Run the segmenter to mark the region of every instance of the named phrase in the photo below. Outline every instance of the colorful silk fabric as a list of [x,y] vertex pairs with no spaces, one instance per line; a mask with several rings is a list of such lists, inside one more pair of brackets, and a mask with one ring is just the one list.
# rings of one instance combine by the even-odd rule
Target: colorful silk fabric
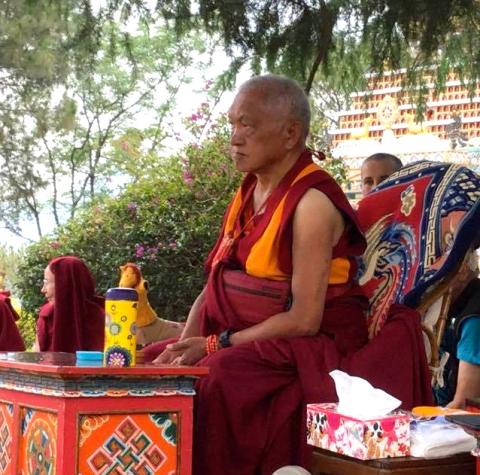
[[405,167],[391,176],[359,203],[358,212],[359,220],[367,237],[368,246],[364,256],[365,268],[360,282],[370,301],[370,311],[368,320],[370,337],[376,336],[386,322],[389,309],[393,303],[403,303],[413,308],[417,308],[426,292],[454,270],[470,248],[478,246],[480,234],[480,179],[473,171],[457,165],[444,163],[423,161]]
[[52,260],[49,264],[50,269],[55,277],[55,289],[54,304],[47,303],[41,308],[37,325],[37,334],[40,351],[68,352],[73,353],[78,350],[103,350],[104,340],[104,328],[105,324],[104,299],[95,294],[95,286],[93,278],[88,268],[82,260],[73,256],[63,256]]

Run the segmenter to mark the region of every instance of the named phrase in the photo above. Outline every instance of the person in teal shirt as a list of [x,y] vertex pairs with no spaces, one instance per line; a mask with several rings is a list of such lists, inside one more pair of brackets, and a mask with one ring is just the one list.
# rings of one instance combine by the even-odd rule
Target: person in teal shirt
[[466,399],[480,396],[480,279],[477,277],[469,282],[450,307],[449,318],[440,349],[442,353],[448,352],[449,356],[444,371],[444,386],[435,388],[435,396],[438,404],[454,408],[464,408]]

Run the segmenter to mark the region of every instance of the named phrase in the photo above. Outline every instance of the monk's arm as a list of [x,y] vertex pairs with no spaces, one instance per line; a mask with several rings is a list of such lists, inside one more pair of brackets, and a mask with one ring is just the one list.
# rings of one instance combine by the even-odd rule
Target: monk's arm
[[313,335],[317,333],[321,324],[326,292],[329,278],[333,247],[338,241],[344,229],[343,219],[340,213],[326,196],[318,190],[310,189],[299,202],[294,216],[293,229],[292,262],[293,266],[292,283],[292,306],[288,311],[277,314],[256,325],[232,334],[230,338],[233,345],[246,343],[254,340],[276,338]]
[[38,335],[35,336],[35,341],[32,348],[32,351],[36,352],[40,352],[40,347],[39,342]]
[[[185,326],[178,341],[166,346],[165,350],[152,362],[162,364],[193,364],[206,354],[204,337],[200,336],[200,310],[205,298],[205,287],[197,297],[190,309]],[[184,355],[190,348],[192,340],[197,344],[193,346],[193,354]],[[192,353],[191,349],[188,353]]]
[[480,365],[474,364],[461,360],[459,362],[457,385],[454,399],[446,406],[452,408],[464,408],[466,399],[477,397],[480,393]]
[[190,309],[185,326],[183,330],[181,335],[180,340],[183,340],[187,338],[196,336],[200,336],[200,310],[205,298],[205,286],[201,293],[197,297]]

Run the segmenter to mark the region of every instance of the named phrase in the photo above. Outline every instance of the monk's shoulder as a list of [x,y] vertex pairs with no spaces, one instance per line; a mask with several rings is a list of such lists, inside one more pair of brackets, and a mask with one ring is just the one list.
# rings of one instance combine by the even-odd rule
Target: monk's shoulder
[[341,213],[327,195],[318,189],[311,188],[305,192],[299,202],[295,214],[295,221],[297,224],[297,228],[307,224],[310,229],[317,228],[321,229],[325,231],[326,226],[331,228],[336,241],[344,229],[344,220]]
[[297,207],[297,212],[302,214],[311,212],[315,215],[318,213],[327,213],[332,216],[337,215],[335,214],[341,215],[332,201],[326,194],[319,190],[315,188],[309,188],[302,197],[299,201]]

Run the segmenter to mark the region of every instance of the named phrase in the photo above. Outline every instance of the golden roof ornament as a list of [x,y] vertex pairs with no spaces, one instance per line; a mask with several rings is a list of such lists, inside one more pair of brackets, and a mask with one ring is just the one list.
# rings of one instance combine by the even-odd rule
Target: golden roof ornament
[[380,124],[386,129],[391,129],[394,123],[396,122],[400,115],[398,104],[395,98],[390,95],[386,95],[380,103],[377,109],[377,117]]

